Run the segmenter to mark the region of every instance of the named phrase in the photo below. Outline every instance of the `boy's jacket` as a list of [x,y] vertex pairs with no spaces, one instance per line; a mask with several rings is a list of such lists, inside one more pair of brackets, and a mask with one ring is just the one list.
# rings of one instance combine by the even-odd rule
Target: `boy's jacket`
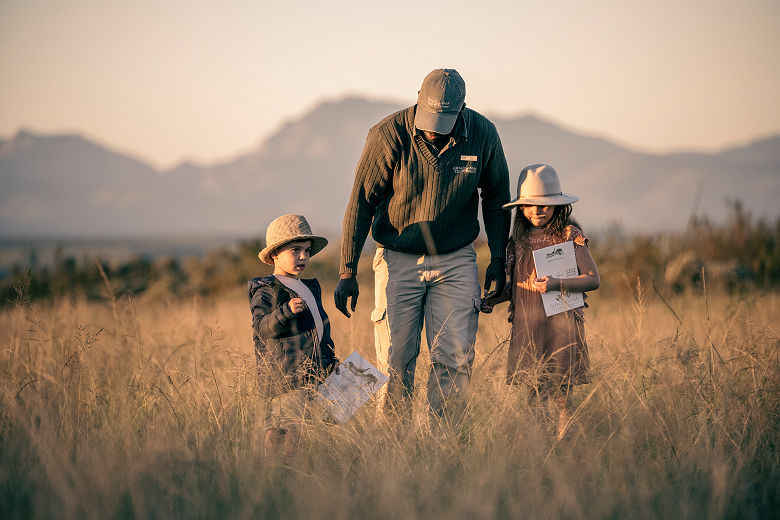
[[[289,307],[288,303],[292,298],[301,297],[271,275],[251,279],[248,283],[248,294],[252,316],[253,336],[261,384],[274,394],[294,388],[324,376],[336,359],[334,344],[330,334],[330,324],[321,302],[321,289],[317,279],[300,279],[314,294],[323,324],[323,336],[319,338],[311,309],[307,307],[302,313],[294,314]],[[280,382],[287,388],[275,387]],[[275,388],[266,387],[269,383],[274,383]]]

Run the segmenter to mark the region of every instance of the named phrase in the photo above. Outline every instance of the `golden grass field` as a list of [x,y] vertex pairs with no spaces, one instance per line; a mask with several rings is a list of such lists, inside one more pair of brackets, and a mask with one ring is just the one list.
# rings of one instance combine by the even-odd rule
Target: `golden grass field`
[[[508,328],[504,304],[481,318],[468,415],[458,427],[428,422],[424,399],[428,357],[423,353],[418,368],[415,420],[412,426],[377,416],[369,405],[346,426],[307,425],[299,453],[286,463],[264,458],[260,430],[262,405],[257,390],[248,304],[242,286],[224,297],[185,300],[163,297],[107,298],[103,304],[68,298],[32,304],[23,300],[0,311],[0,518],[43,518],[465,518],[770,518],[780,511],[778,469],[780,294],[771,293],[731,296],[700,291],[661,300],[652,288],[632,283],[632,296],[592,294],[586,315],[594,381],[577,389],[574,399],[575,412],[569,435],[558,442],[551,410],[530,409],[522,392],[503,383]],[[333,308],[331,288],[325,287],[324,302],[331,317],[338,354],[343,358],[354,348],[374,362],[370,280],[365,277],[356,317],[348,321]]]

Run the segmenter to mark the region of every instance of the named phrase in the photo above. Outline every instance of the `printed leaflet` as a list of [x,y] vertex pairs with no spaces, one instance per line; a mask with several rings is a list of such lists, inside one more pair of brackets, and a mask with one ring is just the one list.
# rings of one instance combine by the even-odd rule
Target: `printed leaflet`
[[388,376],[377,369],[357,352],[353,351],[340,365],[338,374],[333,371],[318,388],[318,398],[338,422],[343,424],[375,393],[388,381]]
[[[557,278],[572,278],[578,276],[579,272],[577,267],[573,241],[569,241],[562,243],[532,251],[537,277],[549,276]],[[541,294],[546,316],[551,316],[572,309],[584,306],[584,301],[582,293],[562,293],[558,291],[548,291]]]

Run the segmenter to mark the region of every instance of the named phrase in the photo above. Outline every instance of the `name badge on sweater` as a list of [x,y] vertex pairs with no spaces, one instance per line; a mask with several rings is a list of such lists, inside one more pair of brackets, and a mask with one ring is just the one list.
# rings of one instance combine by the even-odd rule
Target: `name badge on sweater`
[[473,162],[477,161],[478,157],[475,155],[461,155],[460,159],[463,161],[469,161]]

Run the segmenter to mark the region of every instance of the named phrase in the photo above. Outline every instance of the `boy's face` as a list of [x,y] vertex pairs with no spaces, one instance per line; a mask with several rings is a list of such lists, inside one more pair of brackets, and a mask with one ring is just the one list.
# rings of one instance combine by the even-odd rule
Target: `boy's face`
[[277,249],[271,256],[274,262],[274,274],[283,276],[294,277],[298,277],[305,269],[310,259],[312,242],[308,240],[289,242]]
[[522,208],[522,212],[524,216],[534,227],[541,228],[546,226],[551,220],[555,210],[555,206],[538,206],[524,205]]

